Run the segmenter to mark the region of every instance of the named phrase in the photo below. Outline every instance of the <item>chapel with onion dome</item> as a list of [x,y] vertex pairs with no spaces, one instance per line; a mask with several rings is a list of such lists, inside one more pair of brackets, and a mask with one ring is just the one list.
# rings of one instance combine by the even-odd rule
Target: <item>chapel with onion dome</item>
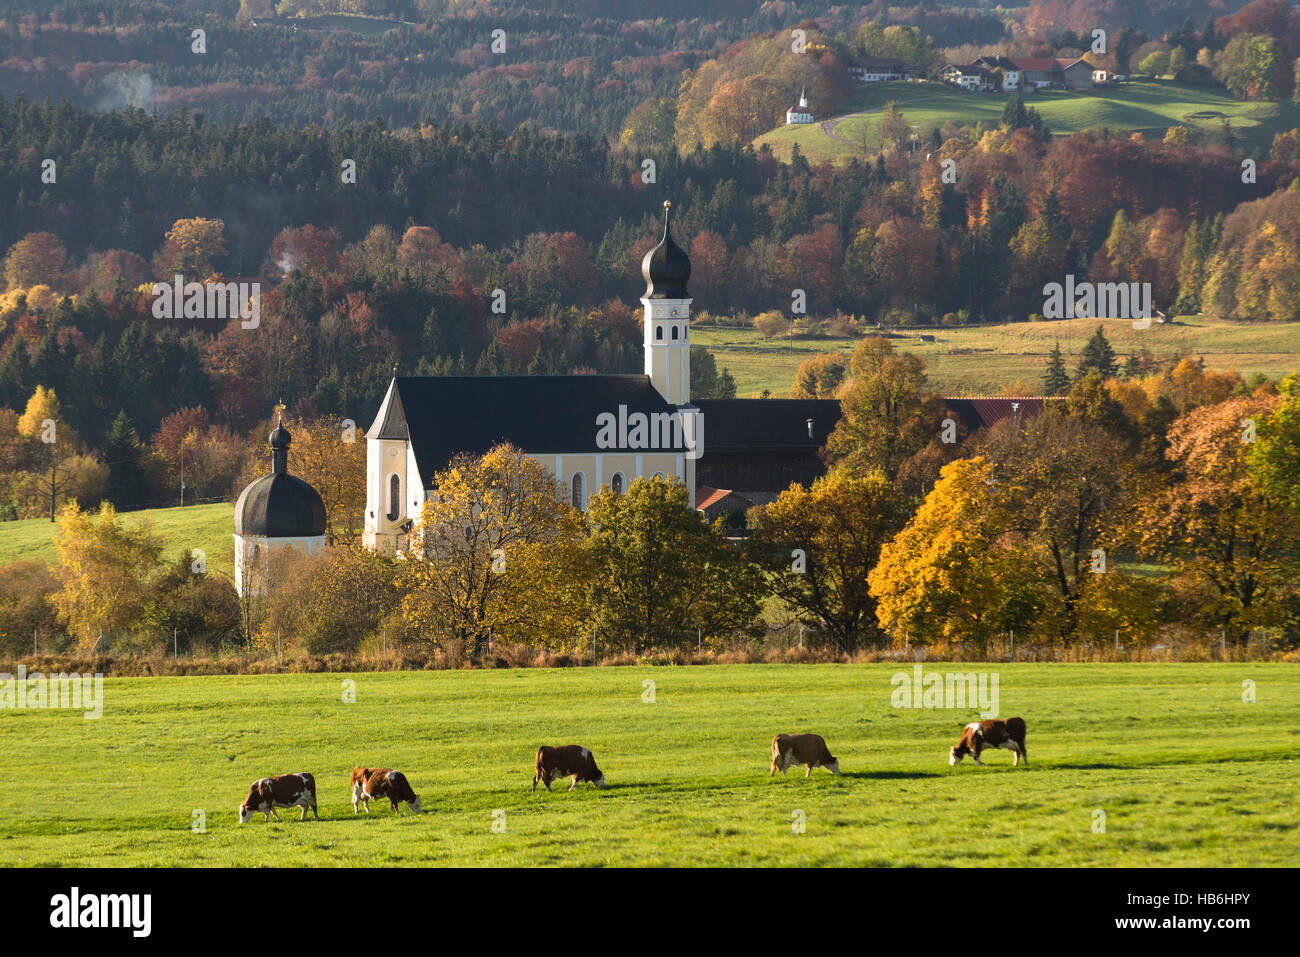
[[271,451],[272,471],[249,484],[237,499],[234,518],[235,564],[235,586],[240,595],[265,591],[265,572],[271,552],[287,548],[300,548],[310,556],[326,546],[326,510],[320,494],[308,483],[288,473],[288,452],[293,438],[277,417],[277,425],[268,438]]

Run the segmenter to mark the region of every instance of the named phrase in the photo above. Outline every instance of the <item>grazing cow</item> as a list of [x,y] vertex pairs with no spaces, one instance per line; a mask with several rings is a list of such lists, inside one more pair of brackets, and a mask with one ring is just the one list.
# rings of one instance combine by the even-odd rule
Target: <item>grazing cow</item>
[[241,824],[249,822],[255,813],[262,812],[267,822],[273,815],[277,821],[281,820],[274,810],[278,807],[300,806],[302,810],[300,820],[304,820],[309,808],[318,820],[316,790],[313,776],[308,773],[296,773],[264,778],[254,782],[247,797],[239,809],[239,819]]
[[358,813],[358,804],[364,795],[366,782],[369,777],[376,769],[371,768],[355,767],[352,772],[350,780],[351,798],[354,814]]
[[810,776],[813,767],[824,767],[833,774],[840,774],[838,759],[830,753],[823,738],[816,734],[800,734],[796,735],[778,734],[772,739],[772,764],[770,776],[774,776],[779,769],[784,777],[788,768],[801,763],[806,767],[805,777]]
[[359,800],[368,814],[370,799],[389,799],[394,813],[399,813],[399,804],[403,802],[415,813],[421,813],[419,797],[414,793],[406,777],[402,772],[388,769],[355,768],[352,774],[353,802],[354,815],[357,811],[357,804]]
[[960,740],[950,751],[949,764],[956,765],[968,753],[972,755],[976,764],[981,766],[980,755],[985,748],[1003,748],[1013,751],[1013,766],[1019,764],[1022,758],[1027,762],[1027,752],[1025,744],[1026,724],[1019,716],[1006,719],[994,719],[972,722],[966,725]]
[[550,792],[552,780],[571,776],[573,781],[569,790],[575,789],[580,782],[589,781],[599,788],[605,787],[604,773],[599,770],[590,749],[575,745],[557,747],[542,746],[537,751],[532,788],[535,792],[539,780]]

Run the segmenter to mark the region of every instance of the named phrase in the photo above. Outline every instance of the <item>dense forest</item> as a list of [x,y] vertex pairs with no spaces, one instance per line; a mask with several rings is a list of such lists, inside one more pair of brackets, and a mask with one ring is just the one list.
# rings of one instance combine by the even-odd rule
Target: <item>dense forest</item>
[[[0,96],[0,406],[24,438],[8,457],[0,506],[7,518],[43,514],[59,496],[128,507],[166,502],[178,484],[179,434],[198,433],[212,474],[196,494],[222,498],[260,448],[259,430],[281,398],[300,419],[368,420],[392,372],[501,374],[640,371],[639,259],[659,237],[661,201],[674,200],[676,237],[691,253],[697,321],[751,322],[764,334],[794,327],[804,336],[860,336],[872,326],[1043,320],[1045,284],[1064,280],[1151,283],[1154,308],[1247,321],[1300,320],[1300,130],[1279,133],[1267,149],[1246,154],[1230,126],[1206,134],[1175,126],[1162,140],[1101,131],[1053,137],[1031,104],[1012,97],[998,123],[930,128],[916,145],[905,113],[890,105],[882,117],[887,145],[870,159],[832,167],[755,151],[727,112],[757,76],[777,89],[807,81],[826,100],[847,96],[843,64],[854,56],[901,55],[928,67],[941,62],[941,17],[990,17],[988,7],[884,9],[765,4],[732,23],[742,4],[698,4],[697,20],[622,21],[623,5],[448,4],[287,7],[269,19],[257,6],[70,2],[36,13],[0,2],[0,86],[18,93]],[[1212,67],[1244,31],[1260,30],[1289,55],[1300,29],[1291,7],[1259,0],[1195,29],[1186,20],[1161,35],[1168,59],[1208,51]],[[260,320],[159,314],[154,282],[236,280],[260,285]],[[64,431],[68,479],[52,491],[34,427],[53,410]],[[155,85],[146,110],[100,95],[125,64]],[[730,395],[731,377],[697,347],[694,395]],[[397,30],[324,29],[321,17],[340,12],[402,18]],[[1148,35],[1128,27],[1115,48],[1131,60],[1152,55]],[[812,56],[789,54],[778,26],[804,29]],[[1060,34],[1012,42],[1055,49],[1081,40],[1060,24]],[[206,32],[207,60],[188,60],[194,23]],[[500,57],[487,47],[496,28],[508,37]]]
[[[753,35],[814,24],[840,50],[848,50],[864,22],[914,28],[938,49],[979,43],[1036,55],[1062,45],[1060,31],[1126,30],[1134,46],[1239,10],[1241,2],[1129,3],[1041,0],[1012,12],[990,4],[895,6],[881,0],[862,6],[838,5],[825,0],[758,2],[734,0],[641,3],[607,0],[577,3],[467,0],[192,0],[65,0],[37,6],[21,0],[0,0],[0,93],[61,100],[101,109],[133,107],[162,111],[186,108],[222,126],[266,117],[288,127],[381,121],[391,129],[419,124],[491,123],[512,130],[521,125],[617,137],[625,118],[639,105],[676,96],[684,75]],[[1274,8],[1283,0],[1267,0],[1247,31],[1273,36],[1278,71],[1289,88],[1293,60],[1300,55],[1292,26]],[[201,52],[195,52],[194,30],[203,30]],[[1193,65],[1200,47],[1188,50]]]

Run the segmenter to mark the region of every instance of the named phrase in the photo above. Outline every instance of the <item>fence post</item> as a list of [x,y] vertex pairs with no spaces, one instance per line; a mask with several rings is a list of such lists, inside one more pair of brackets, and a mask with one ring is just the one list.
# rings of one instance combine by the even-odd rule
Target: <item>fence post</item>
[[277,666],[282,667],[281,650],[281,639],[280,632],[277,630]]
[[1221,630],[1221,651],[1223,660],[1227,661],[1226,642],[1226,627]]
[[702,654],[702,628],[697,627],[697,654]]
[[1010,654],[1014,659],[1014,629],[1009,629],[1010,643]]
[[176,628],[173,629],[174,647],[174,661],[178,661],[178,645],[177,630]]
[[1115,650],[1118,661],[1118,657],[1120,650],[1119,632],[1118,628],[1115,632]]
[[33,633],[33,651],[35,657],[38,654],[37,639],[38,630],[34,628]]

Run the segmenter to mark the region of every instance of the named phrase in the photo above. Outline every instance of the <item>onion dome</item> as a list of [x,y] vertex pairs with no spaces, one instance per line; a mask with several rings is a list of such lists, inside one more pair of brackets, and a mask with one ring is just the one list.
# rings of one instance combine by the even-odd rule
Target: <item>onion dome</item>
[[326,514],[322,498],[311,485],[287,472],[287,453],[292,440],[290,432],[279,422],[268,438],[272,453],[272,473],[257,479],[244,489],[236,504],[234,522],[235,534],[265,536],[269,538],[308,538],[324,535],[326,526]]
[[691,272],[690,258],[675,242],[670,233],[670,219],[671,203],[665,201],[664,233],[660,242],[645,255],[642,265],[642,273],[647,285],[643,298],[652,299],[689,299],[690,295],[686,288]]

